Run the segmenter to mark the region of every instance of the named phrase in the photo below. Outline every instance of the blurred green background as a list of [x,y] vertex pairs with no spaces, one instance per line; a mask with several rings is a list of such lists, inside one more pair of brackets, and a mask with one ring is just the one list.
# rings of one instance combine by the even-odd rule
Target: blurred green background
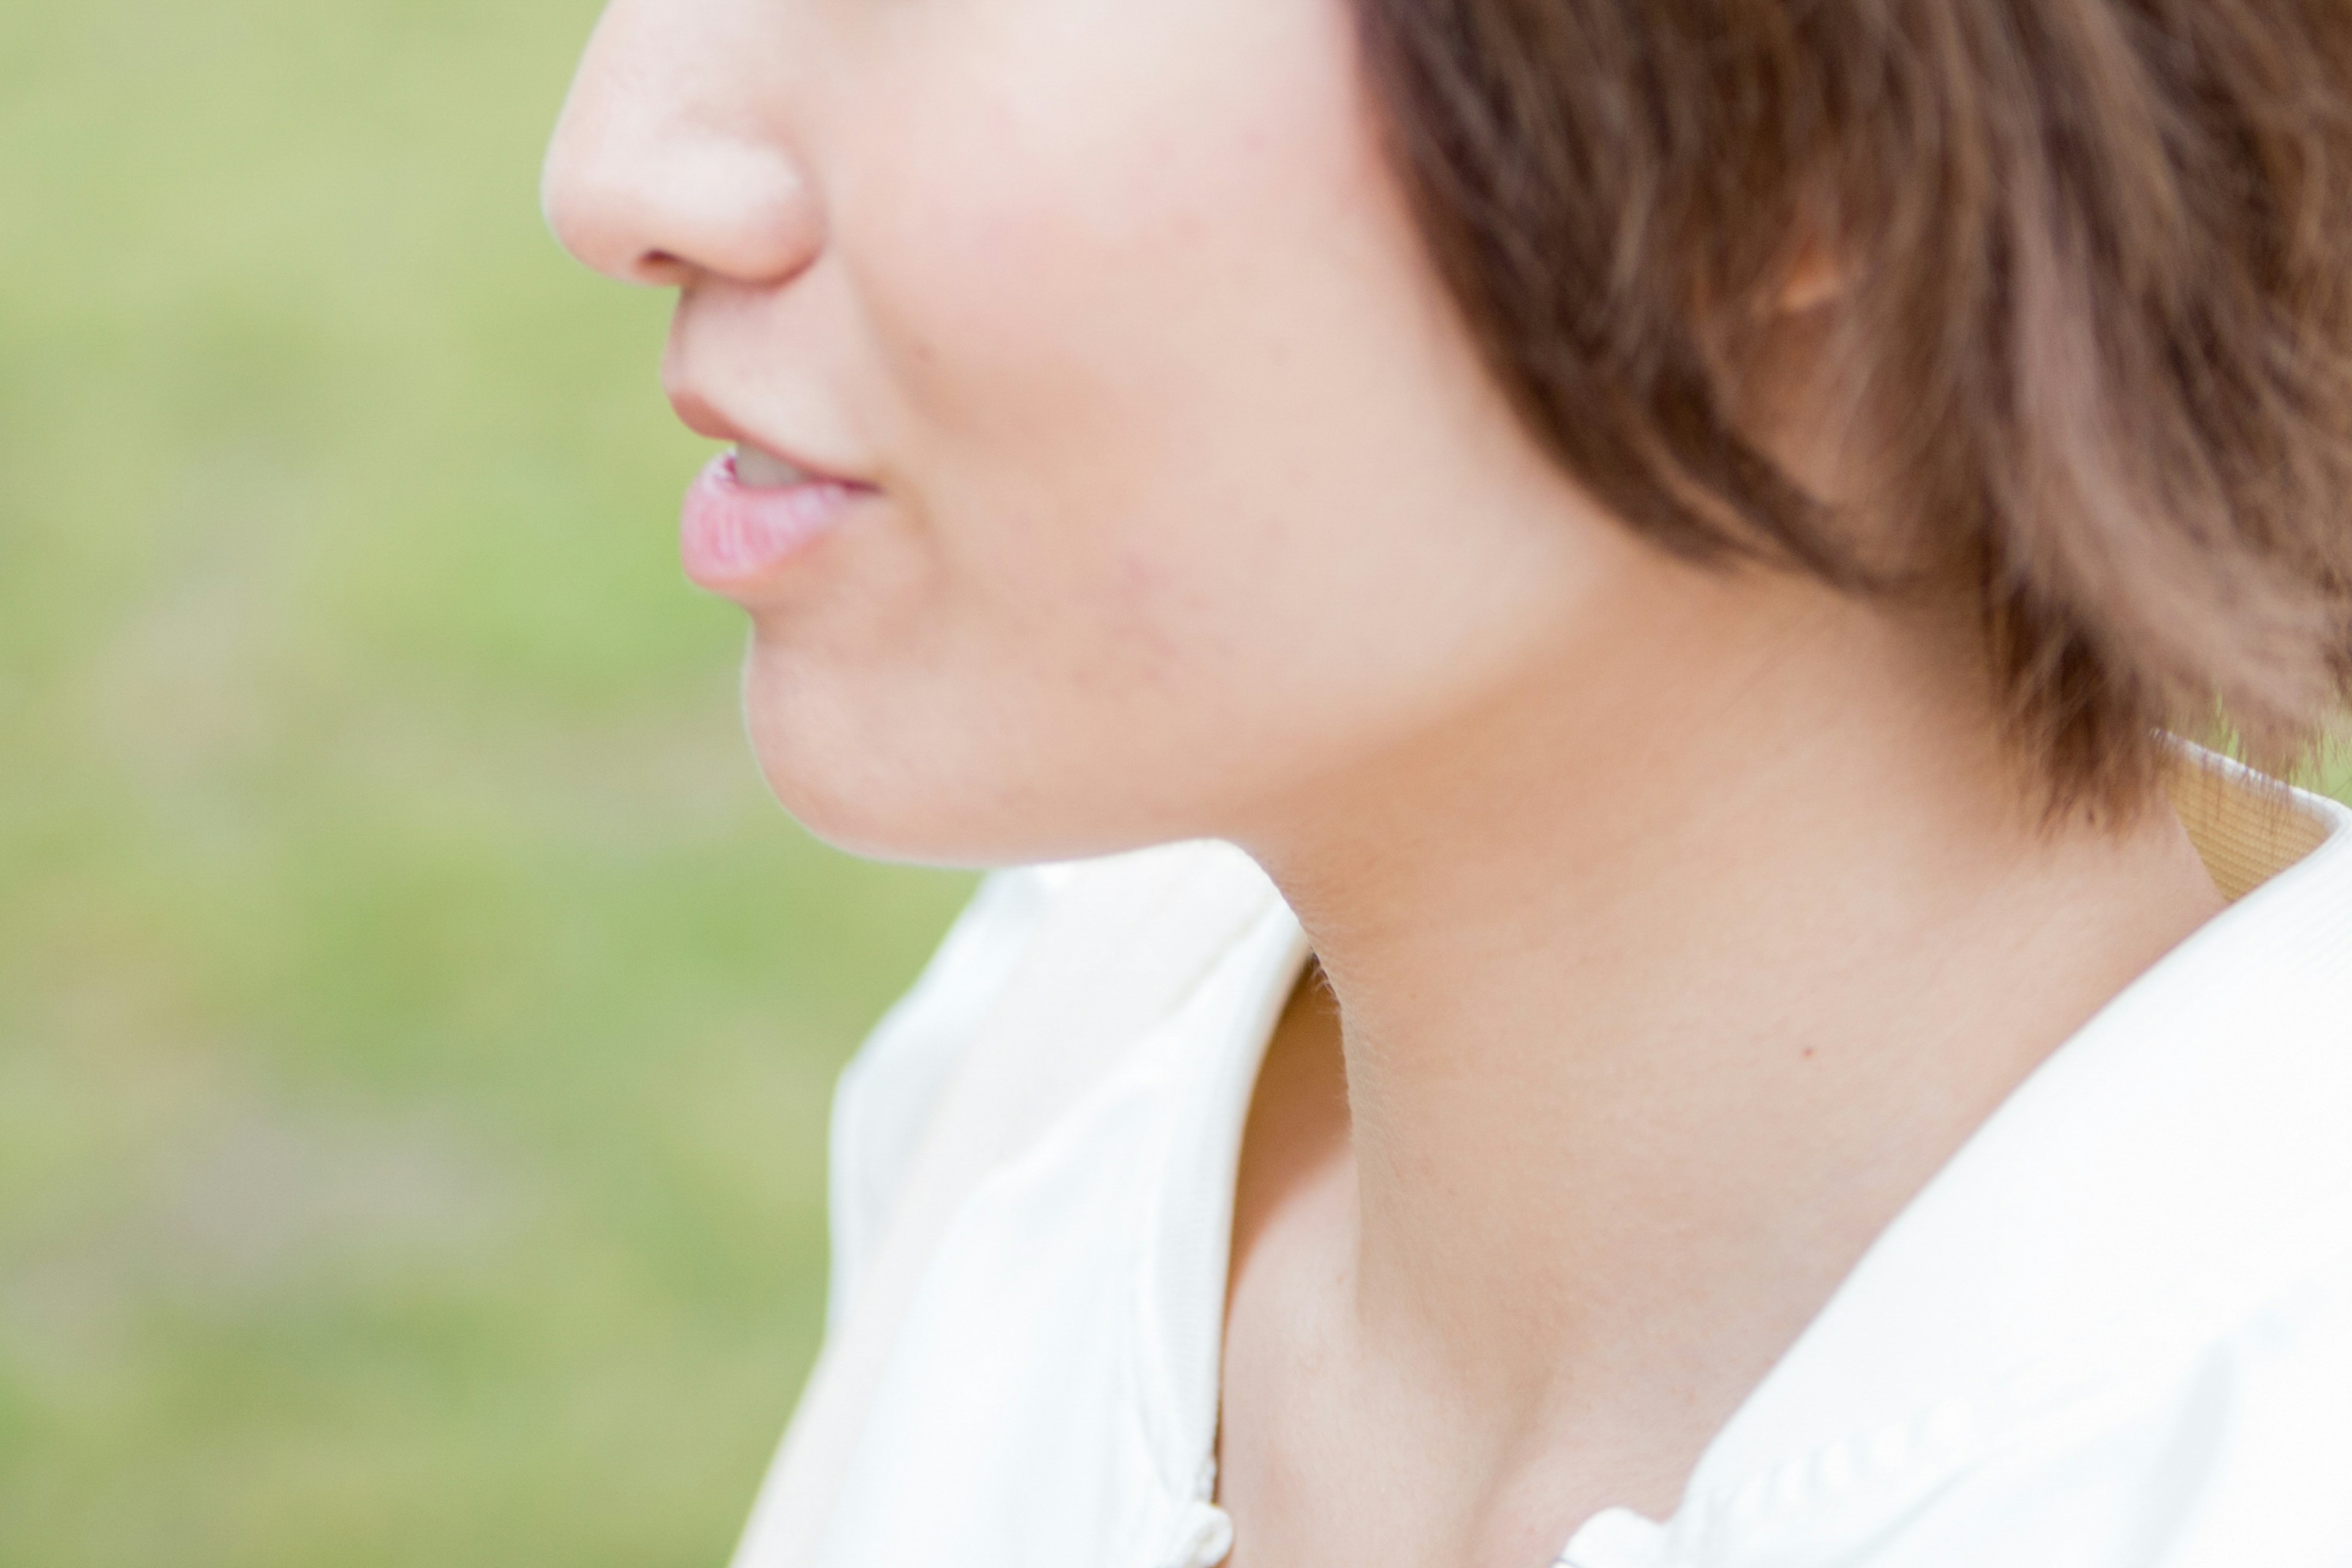
[[706,448],[675,426],[655,376],[667,301],[586,274],[544,232],[535,194],[540,151],[595,9],[589,0],[217,0],[202,5],[0,4],[0,1563],[12,1568],[715,1565],[728,1552],[814,1348],[824,1287],[823,1132],[832,1075],[965,895],[966,879],[857,865],[813,845],[765,797],[741,739],[734,691],[740,615],[685,587],[675,565],[676,501]]

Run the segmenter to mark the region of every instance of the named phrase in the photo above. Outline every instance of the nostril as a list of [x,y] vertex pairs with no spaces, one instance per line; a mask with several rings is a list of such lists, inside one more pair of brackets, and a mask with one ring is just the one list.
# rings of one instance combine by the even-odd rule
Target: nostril
[[633,278],[637,281],[664,287],[682,284],[694,270],[692,265],[670,250],[656,248],[642,252],[630,270]]
[[557,238],[580,260],[618,280],[656,287],[679,287],[709,275],[762,284],[782,283],[804,267],[822,245],[822,222],[810,184],[787,146],[765,136],[738,135],[656,112],[660,106],[617,104],[582,93],[560,121],[543,174],[542,203]]
[[712,276],[765,285],[783,282],[807,265],[822,246],[823,226],[811,181],[774,120],[775,88],[732,30],[753,7],[677,4],[671,0],[613,0],[596,26],[555,128],[542,174],[542,205],[558,241],[586,265],[621,281],[660,287],[688,286]]

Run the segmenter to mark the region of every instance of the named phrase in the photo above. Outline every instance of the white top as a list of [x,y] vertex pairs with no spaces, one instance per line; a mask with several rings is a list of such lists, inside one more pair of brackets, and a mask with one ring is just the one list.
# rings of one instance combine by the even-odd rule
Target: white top
[[[1710,1444],[1671,1519],[1610,1508],[1579,1528],[1558,1561],[1573,1568],[2295,1568],[2352,1560],[2352,814],[2207,759],[2173,799],[2231,906],[2126,989],[2031,1076],[1885,1230],[1812,1323]],[[734,1563],[741,1568],[1206,1568],[1229,1551],[1232,1523],[1210,1500],[1232,1201],[1241,1132],[1262,1049],[1308,950],[1295,918],[1255,865],[1230,846],[1198,843],[990,877],[924,975],[843,1074],[833,1118],[833,1279],[826,1344]]]

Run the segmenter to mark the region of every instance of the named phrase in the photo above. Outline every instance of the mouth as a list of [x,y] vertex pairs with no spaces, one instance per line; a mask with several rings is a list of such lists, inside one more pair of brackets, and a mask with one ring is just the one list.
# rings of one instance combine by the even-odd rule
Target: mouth
[[755,431],[731,418],[710,392],[690,380],[680,367],[673,363],[665,366],[665,393],[678,420],[689,429],[710,441],[731,445],[745,483],[764,487],[810,480],[828,480],[849,484],[863,484],[855,473],[833,466],[776,438],[777,431]]
[[681,562],[688,580],[706,589],[740,601],[774,584],[850,519],[862,504],[878,495],[874,487],[825,475],[761,447],[739,440],[731,449],[716,455],[689,486],[680,517]]
[[822,543],[866,504],[880,499],[879,487],[735,423],[708,389],[688,374],[674,340],[664,367],[665,390],[681,423],[707,438],[730,445],[711,458],[689,486],[681,510],[680,548],[685,574],[697,585],[749,605],[803,569]]
[[815,477],[807,469],[787,458],[775,455],[747,442],[738,441],[733,446],[731,455],[736,479],[745,487],[757,489],[782,489],[807,482]]

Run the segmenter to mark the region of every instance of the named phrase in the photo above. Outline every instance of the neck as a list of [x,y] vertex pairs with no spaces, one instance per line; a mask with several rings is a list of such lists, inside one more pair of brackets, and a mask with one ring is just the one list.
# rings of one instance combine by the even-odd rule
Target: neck
[[[1980,707],[1945,673],[1969,661],[1874,616],[1803,594],[1761,610],[1725,588],[1721,601],[1646,616],[1658,637],[1607,668],[1530,681],[1333,783],[1248,843],[1298,911],[1338,1004],[1353,1175],[1353,1321],[1391,1363],[1419,1366],[1507,1446],[1568,1418],[1654,1431],[1661,1390],[1673,1391],[1699,1440],[1713,1433],[1902,1205],[2023,1077],[2120,987],[2216,910],[2219,900],[2175,819],[2159,806],[2120,826],[2045,823]],[[1567,689],[1641,691],[1641,711],[1565,725]]]

